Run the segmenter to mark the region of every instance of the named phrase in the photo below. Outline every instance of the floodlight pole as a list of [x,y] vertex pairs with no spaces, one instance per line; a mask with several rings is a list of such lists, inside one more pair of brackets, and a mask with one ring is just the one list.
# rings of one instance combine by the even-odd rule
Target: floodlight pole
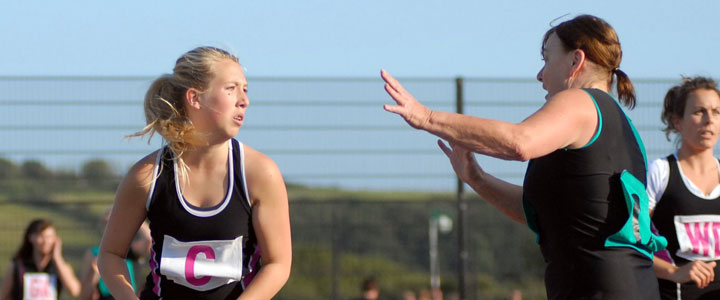
[[429,230],[428,234],[429,240],[429,248],[430,270],[430,285],[432,291],[438,290],[440,287],[440,281],[438,261],[438,217],[436,212],[433,212],[429,219]]

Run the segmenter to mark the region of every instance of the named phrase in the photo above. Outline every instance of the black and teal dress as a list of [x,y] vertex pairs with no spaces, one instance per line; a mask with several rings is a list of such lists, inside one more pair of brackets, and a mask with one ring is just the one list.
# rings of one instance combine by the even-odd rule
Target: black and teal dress
[[647,167],[643,144],[631,122],[613,98],[605,92],[597,89],[585,89],[595,103],[599,119],[597,133],[588,144],[579,149],[559,149],[545,156],[530,160],[525,177],[523,191],[523,202],[528,225],[537,235],[541,251],[547,264],[545,276],[548,299],[659,299],[657,288],[658,283],[652,266],[652,252],[664,246],[665,240],[650,233],[647,195],[645,191]]

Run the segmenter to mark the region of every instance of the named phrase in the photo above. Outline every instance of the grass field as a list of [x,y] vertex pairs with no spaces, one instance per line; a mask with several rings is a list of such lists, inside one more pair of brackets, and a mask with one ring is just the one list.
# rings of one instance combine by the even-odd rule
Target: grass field
[[[310,188],[302,186],[288,185],[293,235],[294,264],[290,280],[276,298],[281,300],[330,299],[333,292],[338,296],[337,300],[348,299],[357,296],[359,283],[367,276],[378,276],[387,295],[398,296],[403,290],[415,290],[428,285],[427,254],[427,218],[434,210],[453,215],[455,208],[454,195],[447,193],[395,192],[375,192],[344,190],[332,188]],[[9,200],[0,193],[0,217],[4,221],[0,225],[0,269],[5,270],[18,247],[25,226],[34,218],[45,218],[53,220],[63,241],[63,251],[66,258],[73,266],[79,278],[82,257],[87,249],[98,244],[101,237],[97,224],[100,217],[111,204],[114,197],[114,192],[84,191],[78,192],[53,193],[41,200]],[[481,245],[481,248],[471,249],[471,259],[481,272],[474,272],[469,279],[478,299],[506,299],[512,289],[523,288],[526,299],[541,299],[545,296],[541,278],[515,275],[506,269],[508,258],[516,264],[513,268],[527,270],[525,264],[537,262],[539,254],[526,228],[508,221],[481,201],[472,200],[475,211],[468,214],[471,225],[470,245]],[[441,269],[446,279],[444,285],[451,289],[458,284],[454,277],[457,269],[451,260],[456,242],[454,236],[441,237],[445,242],[441,253],[448,257]],[[499,241],[509,240],[508,250],[495,246]],[[141,273],[147,274],[146,266],[141,266]],[[506,239],[505,236],[517,236],[520,232],[518,238]],[[62,299],[71,299],[64,292]],[[534,255],[523,254],[528,251]]]

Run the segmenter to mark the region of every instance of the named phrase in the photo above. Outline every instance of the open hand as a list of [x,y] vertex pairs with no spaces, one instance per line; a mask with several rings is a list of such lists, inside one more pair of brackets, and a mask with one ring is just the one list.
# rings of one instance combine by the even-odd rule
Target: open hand
[[477,162],[473,153],[466,148],[450,142],[448,147],[442,140],[438,140],[438,145],[447,156],[449,158],[455,172],[462,181],[468,183],[481,180],[484,172]]
[[386,91],[395,101],[397,105],[384,105],[384,109],[389,112],[395,113],[403,117],[408,124],[414,128],[419,129],[423,129],[429,121],[432,111],[419,102],[407,91],[403,87],[397,80],[384,70],[381,70],[381,77],[386,83],[384,87]]
[[57,260],[62,259],[62,241],[60,237],[58,236],[57,236],[54,244],[53,251],[52,256],[53,254],[53,259]]

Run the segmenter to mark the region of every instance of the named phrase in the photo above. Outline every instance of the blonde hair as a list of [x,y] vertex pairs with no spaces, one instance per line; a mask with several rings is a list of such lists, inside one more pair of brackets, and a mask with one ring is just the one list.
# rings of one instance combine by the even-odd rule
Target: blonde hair
[[182,55],[177,61],[172,74],[165,74],[156,79],[151,85],[146,93],[144,101],[144,109],[147,125],[141,130],[126,137],[141,137],[149,134],[148,143],[155,133],[160,134],[174,155],[174,158],[178,163],[182,177],[187,173],[187,166],[182,159],[183,153],[193,146],[201,146],[206,145],[206,141],[202,138],[202,134],[197,132],[189,118],[184,104],[187,90],[192,88],[201,93],[205,92],[209,83],[214,75],[213,68],[216,62],[228,59],[238,63],[238,58],[226,51],[215,47],[198,47]]

